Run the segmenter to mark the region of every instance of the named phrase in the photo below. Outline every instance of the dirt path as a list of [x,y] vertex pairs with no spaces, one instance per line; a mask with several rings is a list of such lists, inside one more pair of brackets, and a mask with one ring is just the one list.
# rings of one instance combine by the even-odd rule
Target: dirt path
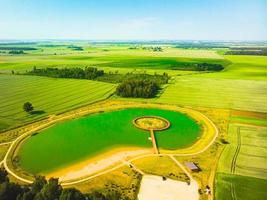
[[12,143],[14,141],[9,141],[11,142],[0,143],[0,147],[1,146],[7,145]]
[[159,153],[156,141],[154,133],[154,132],[151,128],[150,133],[151,140],[153,147],[153,151],[155,154],[159,154]]
[[134,164],[129,161],[123,160],[122,161],[122,162],[137,172],[142,175],[145,175],[145,173],[134,165]]

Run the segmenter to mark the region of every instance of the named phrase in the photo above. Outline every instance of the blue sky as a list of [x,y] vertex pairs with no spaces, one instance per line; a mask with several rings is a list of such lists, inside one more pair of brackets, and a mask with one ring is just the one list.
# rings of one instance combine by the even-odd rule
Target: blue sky
[[182,40],[186,39],[193,40],[267,40],[267,0],[0,0],[0,39],[93,39],[104,40],[108,39],[119,40],[135,40],[139,39],[148,40],[166,39],[171,40]]

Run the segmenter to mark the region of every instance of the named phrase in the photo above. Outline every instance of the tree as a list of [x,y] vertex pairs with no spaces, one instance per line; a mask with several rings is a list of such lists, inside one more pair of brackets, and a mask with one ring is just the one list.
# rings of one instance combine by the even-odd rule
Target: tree
[[26,102],[25,104],[24,102],[23,109],[24,111],[29,113],[29,112],[33,111],[34,108],[30,102]]
[[0,167],[0,184],[5,182],[9,182],[9,180],[7,176],[8,174],[6,170],[2,167],[1,169]]
[[22,193],[18,196],[16,200],[34,200],[35,195],[34,194],[32,191],[29,191]]
[[85,198],[83,194],[79,191],[73,188],[68,188],[70,189],[64,189],[61,194],[59,200],[85,200]]
[[39,192],[47,183],[47,182],[44,176],[36,176],[35,179],[36,180],[32,183],[31,188],[32,192],[35,194]]
[[146,98],[150,98],[155,97],[160,88],[156,81],[146,80],[127,80],[123,82],[116,88],[116,91],[117,95],[124,97]]
[[90,200],[108,200],[103,194],[96,191],[93,192],[89,194],[88,193],[86,197]]
[[62,191],[62,187],[59,185],[58,180],[59,179],[54,178],[50,178],[47,184],[42,188],[41,193],[45,200],[52,200],[59,199],[59,197]]
[[0,184],[0,199],[3,200],[16,200],[17,197],[20,193],[21,195],[22,190],[20,186],[19,185],[14,183],[5,182]]

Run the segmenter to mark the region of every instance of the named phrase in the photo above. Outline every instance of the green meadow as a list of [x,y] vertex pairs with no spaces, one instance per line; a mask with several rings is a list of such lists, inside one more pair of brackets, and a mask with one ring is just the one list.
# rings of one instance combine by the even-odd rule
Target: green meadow
[[219,108],[235,109],[252,111],[267,112],[267,104],[264,102],[267,102],[267,81],[263,80],[251,80],[235,79],[217,78],[215,73],[212,78],[206,77],[206,73],[202,75],[182,76],[177,76],[173,82],[168,85],[160,97],[161,98],[156,99],[156,102],[165,103],[169,103],[181,105],[196,106]]
[[137,147],[152,148],[151,141],[147,139],[150,135],[149,131],[140,130],[131,123],[133,119],[140,116],[154,115],[163,117],[169,120],[171,124],[170,128],[163,131],[159,131],[155,133],[156,138],[159,148],[171,150],[185,147],[190,145],[197,140],[201,133],[201,128],[194,120],[187,116],[178,112],[156,109],[146,109],[137,108],[133,109],[128,109],[110,112],[106,112],[87,116],[82,118],[60,123],[34,134],[21,145],[18,153],[19,161],[19,166],[23,169],[33,174],[49,172],[84,160],[117,147]]
[[[115,85],[107,83],[86,80],[66,79],[56,79],[43,77],[33,76],[0,75],[0,105],[1,103],[0,112],[0,130],[8,129],[20,125],[34,121],[53,114],[57,114],[65,111],[83,106],[106,98],[112,94],[115,89]],[[22,106],[27,100],[33,104],[35,110],[33,113],[29,114],[23,111]]]

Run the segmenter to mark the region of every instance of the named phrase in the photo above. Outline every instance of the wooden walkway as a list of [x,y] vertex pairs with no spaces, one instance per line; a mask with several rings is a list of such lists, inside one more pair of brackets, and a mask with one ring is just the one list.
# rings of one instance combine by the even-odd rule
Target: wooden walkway
[[156,140],[155,137],[154,132],[151,128],[150,132],[152,145],[153,145],[153,150],[154,154],[159,154],[159,152],[157,146]]

